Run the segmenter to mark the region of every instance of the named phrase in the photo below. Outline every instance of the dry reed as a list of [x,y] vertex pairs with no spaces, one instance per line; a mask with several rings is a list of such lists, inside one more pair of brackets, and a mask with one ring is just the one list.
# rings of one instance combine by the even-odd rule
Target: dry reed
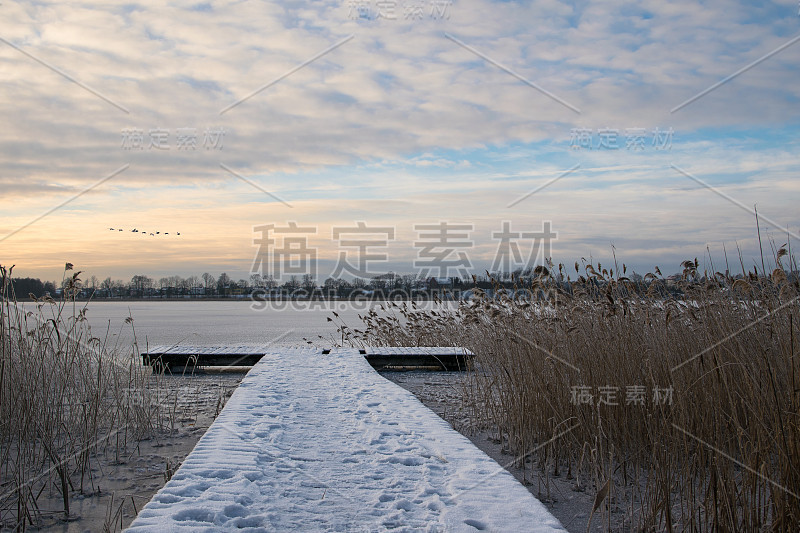
[[544,479],[560,475],[572,480],[575,490],[595,490],[594,520],[610,529],[636,531],[800,531],[800,364],[799,287],[797,277],[782,265],[786,250],[775,251],[775,269],[768,277],[753,271],[736,280],[727,273],[699,273],[697,260],[684,262],[682,279],[666,280],[658,270],[637,282],[598,264],[575,264],[577,280],[571,281],[564,266],[537,269],[538,276],[509,290],[496,287],[493,295],[476,289],[473,298],[454,307],[442,304],[433,309],[419,309],[416,304],[387,303],[383,313],[373,310],[363,316],[364,330],[341,329],[345,340],[357,345],[428,346],[466,346],[477,355],[462,394],[477,423],[490,430],[517,459],[517,466],[536,468]]
[[142,367],[135,342],[127,353],[110,350],[104,340],[92,336],[86,318],[86,307],[77,305],[74,296],[80,286],[79,273],[67,274],[73,265],[67,264],[65,295],[60,302],[45,297],[26,306],[17,302],[10,279],[12,270],[0,266],[2,304],[0,308],[0,525],[22,531],[37,524],[43,513],[52,513],[50,509],[40,509],[40,498],[55,490],[60,496],[62,518],[71,519],[70,500],[73,493],[92,494],[99,491],[92,466],[100,454],[123,462],[138,441],[170,426],[169,413],[162,407],[164,393],[157,377],[149,369]]

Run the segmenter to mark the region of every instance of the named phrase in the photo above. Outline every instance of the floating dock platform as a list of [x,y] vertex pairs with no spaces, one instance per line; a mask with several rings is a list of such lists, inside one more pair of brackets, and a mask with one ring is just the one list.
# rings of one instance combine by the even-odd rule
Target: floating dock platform
[[[211,367],[254,366],[265,354],[274,352],[276,347],[268,345],[228,345],[222,346],[161,345],[150,348],[142,354],[144,365],[162,366],[168,369],[191,367]],[[470,360],[474,354],[465,348],[457,347],[366,347],[355,350],[364,357],[371,366],[378,370],[433,369],[454,371],[467,369]],[[331,350],[321,350],[320,354],[329,355]]]
[[141,510],[129,529],[130,533],[156,532],[279,531],[321,532],[425,531],[431,533],[488,531],[550,533],[566,533],[556,518],[514,477],[424,405],[414,395],[376,373],[358,349],[335,349],[327,353],[309,348],[268,350],[248,373],[213,423],[165,486]]

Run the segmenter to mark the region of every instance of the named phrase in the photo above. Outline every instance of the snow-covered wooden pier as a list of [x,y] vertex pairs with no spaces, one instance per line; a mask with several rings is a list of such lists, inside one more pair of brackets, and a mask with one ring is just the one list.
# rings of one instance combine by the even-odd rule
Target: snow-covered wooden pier
[[246,376],[213,424],[169,481],[140,512],[128,531],[349,531],[505,531],[564,532],[559,522],[512,476],[408,392],[377,374],[358,349],[335,349],[328,353],[310,348],[268,350]]
[[[169,369],[181,367],[235,366],[253,366],[266,354],[276,350],[272,345],[228,345],[222,346],[160,345],[149,348],[141,354],[145,365],[161,365]],[[460,347],[366,347],[358,350],[374,369],[402,368],[424,368],[448,370],[463,370],[467,368],[468,361],[473,355],[470,351]],[[323,355],[331,350],[322,350]]]

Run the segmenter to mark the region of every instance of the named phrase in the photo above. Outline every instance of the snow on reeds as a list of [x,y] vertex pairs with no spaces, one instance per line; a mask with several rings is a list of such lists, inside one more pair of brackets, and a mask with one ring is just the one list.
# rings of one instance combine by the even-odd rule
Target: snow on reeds
[[37,503],[43,492],[57,491],[63,503],[63,517],[70,519],[70,496],[75,493],[88,494],[99,490],[92,467],[98,455],[111,456],[116,461],[124,460],[138,441],[169,425],[169,414],[161,405],[159,377],[143,367],[135,344],[125,352],[110,349],[103,340],[92,336],[85,317],[86,307],[78,305],[73,297],[80,284],[79,273],[66,277],[65,297],[57,302],[47,298],[23,305],[17,302],[10,282],[11,270],[0,266],[0,286],[2,298],[0,312],[0,525],[22,530],[37,523],[40,513]]
[[570,280],[563,264],[556,273],[542,267],[534,279],[518,283],[516,292],[492,298],[477,289],[475,298],[455,308],[420,309],[414,305],[388,303],[385,312],[369,311],[363,330],[342,329],[344,337],[354,344],[408,346],[465,346],[477,354],[463,397],[478,422],[495,434],[520,466],[538,469],[542,478],[561,475],[572,481],[575,489],[595,492],[594,522],[635,531],[799,531],[800,527],[800,289],[797,278],[782,266],[783,248],[776,255],[776,268],[769,276],[753,272],[736,280],[726,273],[698,272],[697,261],[685,261],[682,279],[666,280],[658,270],[635,283],[624,274],[592,264],[575,265],[577,280]]

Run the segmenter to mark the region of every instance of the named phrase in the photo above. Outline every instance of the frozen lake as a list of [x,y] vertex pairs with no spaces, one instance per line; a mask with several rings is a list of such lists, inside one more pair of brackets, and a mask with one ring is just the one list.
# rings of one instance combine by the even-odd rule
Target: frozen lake
[[[118,339],[121,345],[129,345],[133,338],[133,329],[124,320],[129,316],[134,317],[133,325],[140,348],[153,345],[182,343],[199,345],[206,344],[266,343],[271,341],[281,345],[305,345],[304,338],[313,341],[318,345],[330,345],[336,337],[336,326],[326,318],[331,317],[334,303],[319,304],[315,309],[300,309],[298,303],[277,303],[263,309],[254,309],[249,301],[141,301],[107,302],[99,301],[89,303],[87,315],[94,336],[104,338],[107,331],[111,345]],[[346,302],[336,302],[335,310],[348,326],[355,328],[360,326],[359,313],[363,314],[366,304],[353,304]]]

